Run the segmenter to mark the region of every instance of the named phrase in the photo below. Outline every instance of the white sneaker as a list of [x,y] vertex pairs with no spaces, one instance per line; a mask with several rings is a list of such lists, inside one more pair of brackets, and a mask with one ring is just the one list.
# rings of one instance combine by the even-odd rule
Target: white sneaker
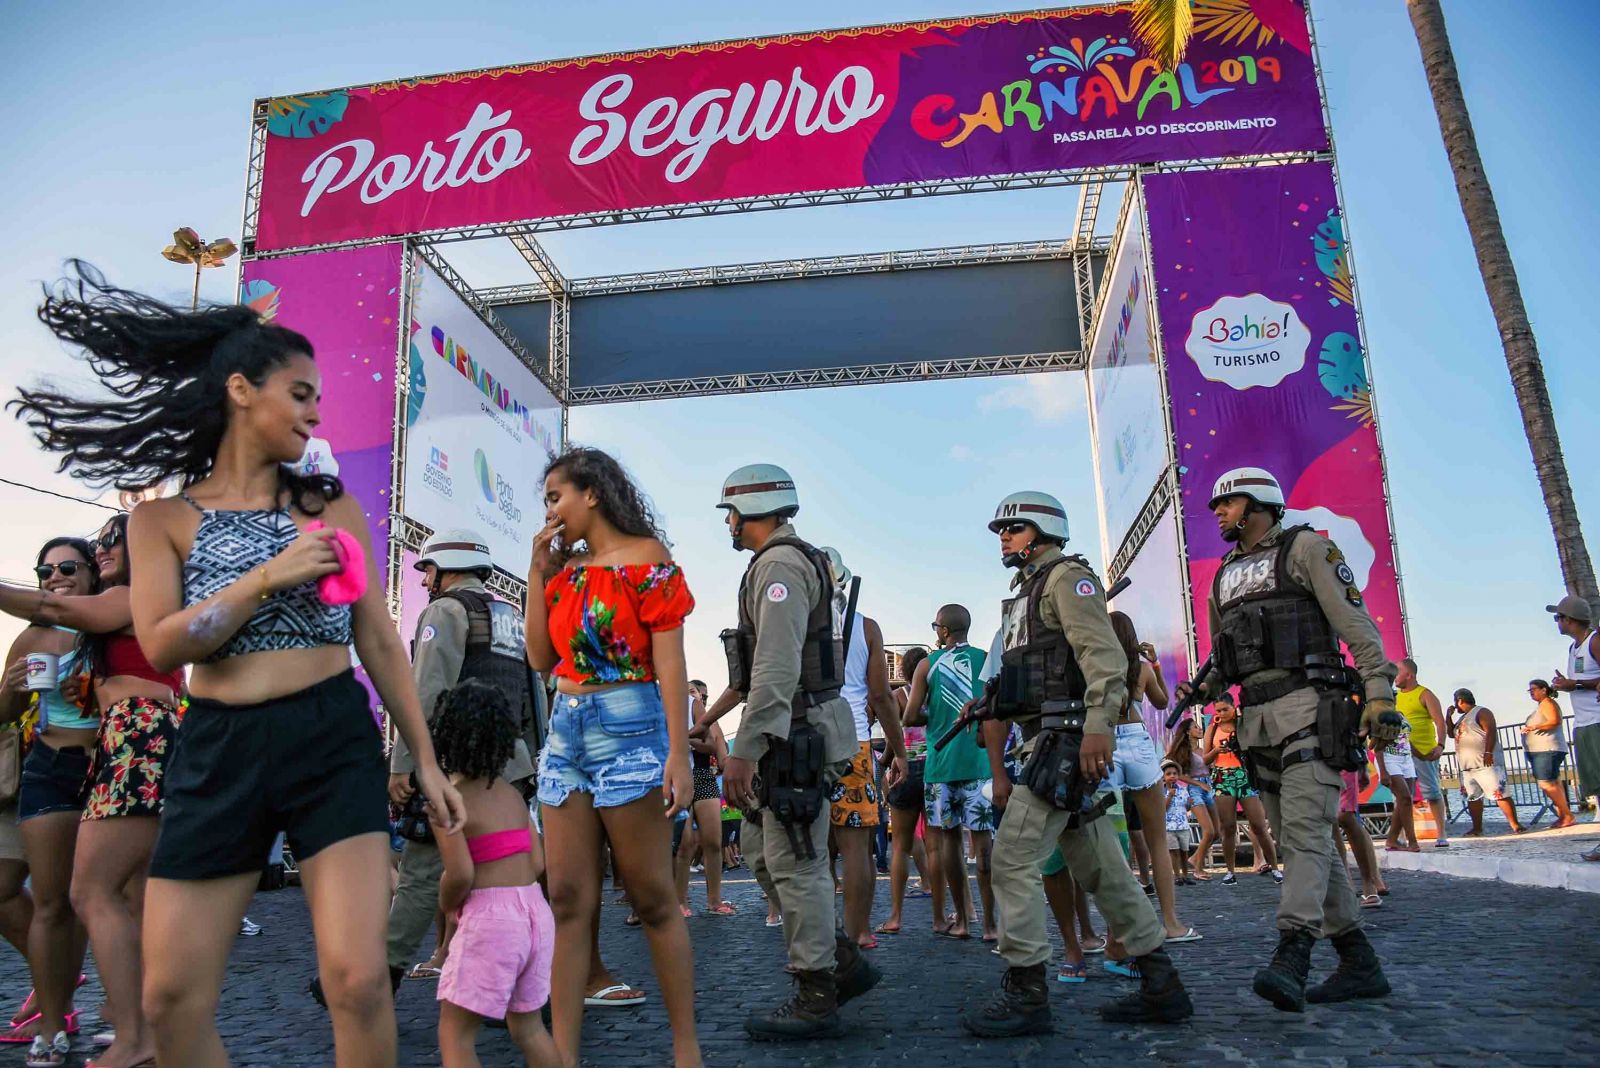
[[253,922],[246,915],[241,921],[239,935],[243,937],[251,937],[258,936],[262,930],[261,926]]

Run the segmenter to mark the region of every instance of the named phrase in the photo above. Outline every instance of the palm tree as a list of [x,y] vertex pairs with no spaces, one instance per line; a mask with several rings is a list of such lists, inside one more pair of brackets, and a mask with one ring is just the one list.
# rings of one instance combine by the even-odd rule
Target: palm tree
[[1496,323],[1555,541],[1564,581],[1568,590],[1600,606],[1600,595],[1572,494],[1539,353],[1491,189],[1483,167],[1458,75],[1439,0],[1406,0],[1463,212]]
[[[1536,343],[1490,187],[1485,174],[1461,88],[1439,0],[1406,0],[1462,207],[1493,313],[1555,540],[1565,588],[1600,607],[1600,591],[1581,530]],[[1276,32],[1299,48],[1284,0],[1135,0],[1133,34],[1145,52],[1166,67],[1177,65],[1194,31],[1206,37],[1241,42],[1254,34],[1262,44]]]

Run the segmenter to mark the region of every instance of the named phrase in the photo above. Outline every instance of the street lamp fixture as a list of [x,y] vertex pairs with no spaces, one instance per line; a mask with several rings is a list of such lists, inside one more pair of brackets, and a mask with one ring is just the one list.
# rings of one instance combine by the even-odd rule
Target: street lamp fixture
[[163,250],[163,257],[175,263],[192,264],[195,268],[195,277],[191,309],[197,310],[201,273],[203,269],[223,266],[226,259],[238,250],[234,240],[224,238],[205,243],[194,229],[186,227],[174,231],[174,242]]

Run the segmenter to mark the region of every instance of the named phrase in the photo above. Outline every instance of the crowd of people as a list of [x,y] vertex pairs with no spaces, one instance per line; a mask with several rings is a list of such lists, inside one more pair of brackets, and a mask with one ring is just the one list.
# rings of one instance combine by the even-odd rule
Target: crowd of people
[[[872,949],[904,929],[906,897],[928,895],[937,936],[993,943],[1006,968],[1000,987],[962,1019],[981,1038],[1049,1030],[1047,912],[1065,944],[1055,979],[1083,982],[1089,953],[1137,985],[1099,1009],[1111,1021],[1172,1024],[1194,1012],[1170,948],[1204,937],[1181,917],[1178,887],[1213,878],[1235,885],[1241,814],[1256,873],[1282,884],[1277,949],[1252,986],[1278,1009],[1385,995],[1390,988],[1360,919],[1387,891],[1358,811],[1369,746],[1396,801],[1387,849],[1417,849],[1411,797],[1438,803],[1443,742],[1452,737],[1476,834],[1488,799],[1519,829],[1504,787],[1495,717],[1461,689],[1446,713],[1408,661],[1389,663],[1336,545],[1307,528],[1283,528],[1284,494],[1269,473],[1245,467],[1223,476],[1211,504],[1227,551],[1210,604],[1214,668],[1175,687],[1083,557],[1068,555],[1067,509],[1043,491],[1011,493],[987,524],[1015,581],[992,642],[974,646],[970,608],[952,602],[932,613],[933,644],[892,660],[842,555],[798,535],[799,491],[782,467],[755,463],[731,473],[717,498],[734,548],[752,555],[727,632],[730,684],[717,696],[687,673],[682,630],[696,600],[643,491],[611,455],[575,447],[550,460],[522,607],[488,591],[496,560],[472,529],[435,532],[416,564],[430,598],[409,653],[389,618],[361,503],[335,478],[296,468],[319,422],[319,375],[309,340],[240,306],[186,311],[113,286],[82,266],[39,310],[47,327],[86,354],[108,393],[90,397],[24,388],[13,405],[75,475],[132,489],[178,482],[182,490],[113,517],[92,539],[54,538],[38,551],[36,588],[0,587],[0,610],[29,623],[7,654],[0,706],[0,794],[0,933],[27,959],[34,988],[1,1039],[28,1043],[28,1066],[64,1065],[77,1035],[74,995],[89,947],[106,993],[101,1068],[227,1064],[215,1017],[230,950],[264,867],[285,842],[298,862],[319,964],[310,991],[328,1010],[338,1064],[395,1064],[394,994],[406,978],[436,980],[443,1063],[471,1066],[481,1026],[504,1025],[530,1065],[577,1065],[584,1015],[644,1001],[601,962],[598,936],[608,871],[647,940],[677,1066],[700,1064],[689,874],[704,870],[705,913],[739,922],[719,879],[725,866],[748,864],[785,939],[792,994],[745,1024],[752,1039],[821,1039],[841,1034],[840,1007],[880,984]],[[1567,672],[1531,683],[1525,749],[1563,825],[1573,819],[1557,777],[1566,749],[1557,694],[1571,695],[1581,793],[1600,793],[1600,640],[1589,605],[1570,596],[1549,610],[1572,644]],[[874,925],[875,839],[888,821],[889,915]],[[1323,983],[1309,984],[1311,948],[1330,940],[1339,964]],[[1337,842],[1356,853],[1362,894],[1350,887]],[[1158,748],[1152,717],[1174,705],[1170,738]],[[742,705],[739,730],[724,735],[718,721]],[[439,932],[433,957],[418,959],[430,926]]]

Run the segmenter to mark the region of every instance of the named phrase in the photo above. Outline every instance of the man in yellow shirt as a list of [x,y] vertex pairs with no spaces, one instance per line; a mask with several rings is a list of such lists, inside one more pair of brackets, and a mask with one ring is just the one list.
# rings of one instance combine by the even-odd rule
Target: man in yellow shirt
[[1438,765],[1442,752],[1446,729],[1441,705],[1434,693],[1418,683],[1416,662],[1411,658],[1400,660],[1395,681],[1396,709],[1406,720],[1410,729],[1410,740],[1417,781],[1420,785],[1422,797],[1432,809],[1438,829],[1436,848],[1448,848],[1448,807],[1440,786]]

